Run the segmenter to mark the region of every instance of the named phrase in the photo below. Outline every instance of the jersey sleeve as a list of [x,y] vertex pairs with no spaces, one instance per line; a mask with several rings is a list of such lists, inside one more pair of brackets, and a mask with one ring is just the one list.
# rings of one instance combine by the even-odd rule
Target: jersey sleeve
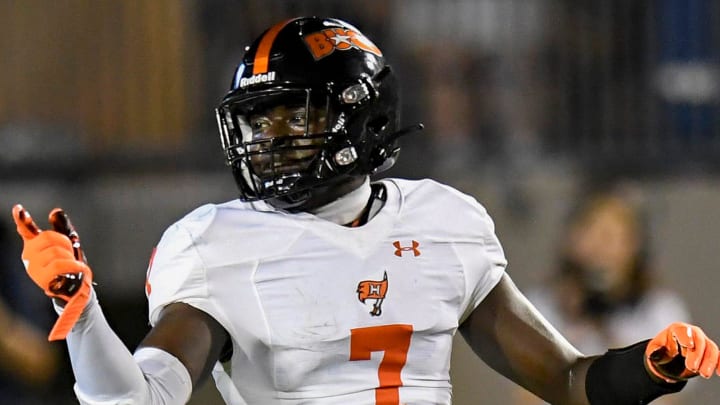
[[470,231],[473,237],[472,243],[465,243],[457,244],[454,248],[464,267],[465,281],[465,297],[461,308],[460,323],[464,321],[497,284],[505,273],[507,262],[502,246],[495,233],[494,223],[485,209],[479,203],[475,203],[478,208],[471,215],[473,219],[467,222],[474,227]]
[[206,278],[206,270],[196,248],[195,242],[190,231],[180,223],[176,223],[166,230],[154,251],[152,259],[148,270],[146,292],[148,300],[150,324],[154,326],[162,308],[171,303],[178,302],[184,302],[197,307],[202,308],[210,304],[208,297]]

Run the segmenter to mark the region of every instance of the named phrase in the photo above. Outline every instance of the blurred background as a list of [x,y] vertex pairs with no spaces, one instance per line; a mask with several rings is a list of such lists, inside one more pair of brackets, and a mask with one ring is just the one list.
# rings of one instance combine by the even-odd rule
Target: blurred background
[[[43,225],[51,207],[65,207],[83,238],[108,319],[131,350],[148,330],[143,281],[151,250],[166,227],[199,204],[235,199],[235,186],[222,158],[212,111],[227,89],[244,47],[275,21],[299,15],[335,16],[353,23],[381,48],[401,79],[404,123],[424,122],[427,130],[403,139],[400,162],[384,176],[433,177],[474,196],[489,209],[509,260],[508,272],[525,291],[547,282],[564,239],[566,217],[588,189],[618,183],[644,210],[648,232],[648,255],[656,281],[677,294],[694,321],[719,340],[717,289],[720,281],[720,3],[716,0],[255,0],[99,0],[0,0],[0,214],[0,221],[11,222],[11,205],[22,202]],[[507,404],[514,400],[512,384],[490,371],[458,338],[453,360],[454,404]],[[19,260],[20,248],[11,236],[0,248],[4,258],[2,295],[10,309],[39,329],[43,338],[53,319],[49,302],[25,277]],[[72,403],[70,376],[62,342],[51,344],[64,361],[48,361],[52,382],[27,381],[11,370],[0,370],[0,395],[1,403]],[[693,381],[676,403],[711,404],[720,399],[720,382]],[[210,384],[193,398],[193,404],[220,404]]]

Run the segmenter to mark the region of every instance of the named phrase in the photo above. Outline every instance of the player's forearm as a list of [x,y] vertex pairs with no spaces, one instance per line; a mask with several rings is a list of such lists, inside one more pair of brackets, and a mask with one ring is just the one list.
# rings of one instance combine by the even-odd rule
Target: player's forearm
[[[641,343],[631,349],[611,351],[601,356],[587,357],[574,348],[564,337],[553,328],[519,291],[506,275],[459,329],[474,351],[491,367],[548,402],[557,405],[633,405],[645,403],[658,396],[681,389],[683,385],[662,383],[651,377],[645,368],[644,352],[647,342]],[[717,365],[716,361],[708,361],[708,370],[703,371],[709,376]],[[681,327],[674,335],[688,333]],[[700,330],[693,332],[699,339],[703,337]]]
[[586,379],[588,368],[596,357],[585,357],[568,345],[551,346],[539,344],[538,346],[529,346],[513,345],[512,348],[505,346],[504,350],[508,355],[508,367],[510,371],[509,377],[516,382],[547,402],[556,405],[590,405],[586,392]]
[[91,299],[81,318],[66,338],[73,370],[77,383],[77,389],[88,395],[109,398],[121,398],[131,392],[133,388],[144,382],[143,374],[134,360],[132,354],[109,326],[96,299]]
[[101,310],[99,303],[93,298],[76,325],[66,338],[73,370],[76,380],[75,390],[82,404],[96,404],[131,403],[154,404],[183,404],[188,400],[191,389],[190,378],[183,366],[170,355],[157,349],[140,351],[134,356],[109,326]]
[[459,329],[470,346],[489,366],[550,403],[566,405],[588,405],[584,389],[585,374],[590,361],[564,338],[555,328],[551,326],[520,292],[507,274],[503,278]]
[[591,358],[581,357],[571,367],[564,369],[560,372],[555,371],[555,374],[549,373],[546,378],[541,381],[531,381],[532,390],[539,396],[549,403],[560,405],[589,405],[588,399],[586,393],[586,375],[588,367],[592,360]]
[[[503,361],[494,361],[490,364],[501,365],[497,369],[547,402],[556,405],[629,405],[646,404],[663,395],[679,391],[684,387],[685,383],[667,383],[652,376],[645,368],[644,355],[647,341],[623,348],[611,350],[602,355],[592,356],[585,356],[576,351],[562,339],[555,337],[546,341],[540,336],[555,336],[547,330],[534,338],[530,345],[510,339],[500,343],[501,352],[507,355]],[[521,336],[533,335],[535,330],[544,330],[535,328],[531,330],[526,330]]]

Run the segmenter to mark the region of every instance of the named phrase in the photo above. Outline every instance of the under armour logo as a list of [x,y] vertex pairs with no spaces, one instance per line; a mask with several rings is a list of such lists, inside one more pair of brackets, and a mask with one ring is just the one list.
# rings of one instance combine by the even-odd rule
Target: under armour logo
[[396,249],[394,253],[397,257],[402,257],[403,252],[412,251],[415,257],[419,256],[421,253],[419,249],[419,242],[412,240],[411,242],[411,246],[402,246],[400,242],[398,241],[393,242],[393,245]]

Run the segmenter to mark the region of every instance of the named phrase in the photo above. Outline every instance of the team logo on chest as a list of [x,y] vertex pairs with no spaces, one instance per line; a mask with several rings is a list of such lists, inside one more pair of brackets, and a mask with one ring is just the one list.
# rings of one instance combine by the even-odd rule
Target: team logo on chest
[[373,316],[380,316],[382,312],[381,306],[386,296],[388,285],[387,273],[384,271],[383,279],[378,281],[374,280],[366,280],[359,282],[356,291],[358,294],[358,298],[361,303],[365,303],[366,299],[374,299],[373,307],[370,313]]

